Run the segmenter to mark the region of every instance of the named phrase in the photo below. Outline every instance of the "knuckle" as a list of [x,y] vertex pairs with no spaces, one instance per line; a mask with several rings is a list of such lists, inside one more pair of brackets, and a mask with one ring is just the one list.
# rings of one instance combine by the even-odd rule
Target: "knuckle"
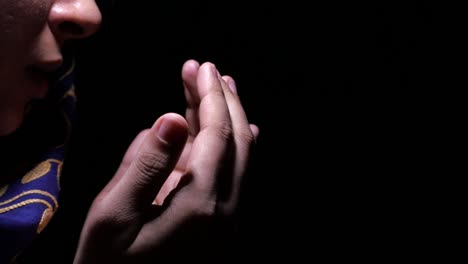
[[115,199],[112,199],[112,195],[107,195],[103,196],[99,195],[93,202],[90,209],[91,214],[93,217],[95,224],[100,226],[111,225],[113,226],[122,224],[123,223],[127,223],[132,220],[133,214],[131,209],[129,208],[118,203],[117,203]]
[[196,218],[203,219],[209,219],[213,218],[216,214],[217,209],[216,211],[217,206],[215,201],[203,200],[193,204],[191,209],[192,213]]
[[241,130],[243,131],[238,132],[236,136],[236,141],[237,141],[244,145],[249,146],[253,145],[255,142],[256,141],[254,135],[249,131]]
[[227,141],[231,140],[233,136],[233,128],[232,128],[230,120],[224,120],[215,124],[213,127],[214,134],[222,140]]
[[95,201],[92,205],[88,219],[92,219],[91,224],[94,228],[99,229],[97,230],[107,228],[119,226],[126,221],[120,216],[124,214],[118,214],[116,209],[108,204],[101,202]]
[[189,199],[184,199],[180,202],[185,209],[183,210],[193,219],[205,219],[207,220],[213,218],[217,213],[217,203],[216,198],[212,198],[207,195],[201,195],[202,191],[196,191],[199,195],[194,194],[192,189],[191,194]]
[[162,153],[145,152],[141,152],[135,162],[134,165],[138,173],[145,177],[142,178],[152,178],[156,174],[160,173],[165,167],[168,161],[168,156]]

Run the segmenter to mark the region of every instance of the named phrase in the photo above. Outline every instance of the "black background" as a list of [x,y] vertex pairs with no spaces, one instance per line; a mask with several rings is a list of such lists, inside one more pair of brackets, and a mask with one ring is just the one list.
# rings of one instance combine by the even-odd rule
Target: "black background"
[[387,114],[377,114],[375,105],[388,100],[368,100],[368,96],[406,95],[440,81],[431,65],[436,55],[426,56],[436,45],[432,32],[437,30],[432,6],[427,3],[411,6],[400,4],[299,4],[292,1],[285,3],[241,3],[229,1],[211,3],[199,1],[165,3],[158,1],[117,1],[111,6],[110,2],[100,2],[104,15],[104,24],[98,35],[77,44],[77,91],[79,116],[64,173],[61,208],[42,238],[53,242],[63,260],[72,255],[86,211],[93,198],[113,174],[126,148],[138,131],[148,127],[162,114],[168,112],[183,113],[184,103],[180,72],[183,62],[191,58],[215,63],[222,74],[229,74],[235,78],[242,101],[251,122],[257,124],[261,131],[254,158],[255,162],[247,179],[242,207],[242,226],[239,241],[241,259],[253,258],[287,257],[288,261],[305,255],[311,259],[373,259],[377,254],[386,258],[398,258],[415,239],[417,233],[408,233],[400,240],[401,230],[414,226],[410,219],[411,212],[404,207],[399,214],[394,202],[406,191],[395,185],[402,182],[395,180],[396,166],[381,153],[392,149],[396,139],[381,139],[381,132],[393,129],[380,122]]

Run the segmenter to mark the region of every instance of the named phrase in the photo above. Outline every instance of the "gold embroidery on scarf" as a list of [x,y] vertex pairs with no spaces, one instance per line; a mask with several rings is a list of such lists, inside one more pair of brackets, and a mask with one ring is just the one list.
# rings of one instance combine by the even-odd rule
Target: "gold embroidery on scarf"
[[73,60],[70,69],[59,78],[58,82],[60,82],[72,73],[75,67],[75,60]]
[[43,213],[40,221],[37,227],[37,231],[36,229],[37,234],[41,233],[44,228],[45,228],[52,218],[54,214],[54,211],[50,208],[46,208]]
[[49,161],[47,160],[38,164],[35,168],[30,171],[22,178],[21,183],[25,184],[37,179],[45,175],[50,171],[51,167],[51,165]]
[[65,93],[62,99],[62,100],[68,97],[74,98],[73,99],[76,103],[76,97],[75,88],[74,84],[72,84],[70,89]]
[[[56,209],[58,207],[58,203],[56,198],[51,194],[45,191],[39,190],[30,190],[25,192],[24,192],[10,199],[3,202],[0,202],[0,206],[10,203],[26,195],[31,194],[40,194],[49,197],[54,203]],[[2,210],[1,207],[0,210]]]
[[29,172],[22,178],[21,183],[25,184],[37,179],[45,175],[50,171],[51,167],[51,162],[55,162],[58,164],[59,170],[61,167],[62,161],[55,159],[47,159],[47,160],[40,163],[33,169]]
[[8,187],[8,185],[6,185],[0,188],[0,197],[1,197],[5,194]]
[[52,205],[48,202],[46,200],[40,199],[29,199],[16,204],[15,204],[5,208],[0,208],[0,214],[3,213],[19,208],[24,206],[27,205],[35,203],[40,203],[45,205],[52,210]]

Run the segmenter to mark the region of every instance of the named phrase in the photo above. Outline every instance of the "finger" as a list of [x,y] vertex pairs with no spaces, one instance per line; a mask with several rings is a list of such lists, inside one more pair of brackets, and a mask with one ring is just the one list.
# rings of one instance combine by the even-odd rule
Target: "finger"
[[[237,96],[234,96],[240,104],[239,97],[237,93],[237,86],[234,80],[231,76],[226,75],[222,77],[228,86],[231,92]],[[258,138],[260,132],[258,126],[254,124],[249,124],[250,129],[253,135],[255,140]],[[243,115],[242,119],[247,121],[247,117],[245,116],[245,112],[246,111],[242,110],[243,114],[240,115]],[[228,105],[231,112],[231,106],[235,106],[233,104],[229,104],[229,102],[228,101]]]
[[226,175],[226,177],[233,177],[224,179],[223,189],[226,193],[220,194],[220,198],[224,203],[225,209],[232,213],[239,200],[240,189],[243,176],[245,175],[252,146],[256,140],[250,125],[246,114],[242,106],[239,98],[237,94],[237,87],[231,76],[222,76],[223,81],[221,82],[228,107],[233,130],[233,134],[234,144],[235,144],[232,162],[232,175]]
[[130,206],[130,210],[151,205],[157,194],[167,177],[173,169],[179,157],[187,138],[188,132],[188,127],[184,118],[174,113],[170,113],[159,118],[147,134],[137,152],[136,157],[122,177],[122,178],[110,192],[111,195],[114,195],[113,199],[120,203]]
[[[246,125],[247,123],[253,136],[255,141],[256,141],[259,135],[259,129],[257,125],[253,124],[248,124],[248,119],[244,110],[241,104],[240,98],[237,94],[237,89],[236,84],[233,78],[227,75],[222,77],[230,91],[225,92],[226,100],[228,105],[235,134],[243,129],[247,129]],[[223,88],[226,89],[226,87]]]
[[218,128],[222,124],[226,123],[230,125],[230,120],[229,111],[226,102],[221,82],[221,77],[214,64],[207,62],[200,67],[197,82],[197,89],[200,100],[199,109],[200,129],[213,128]]
[[188,158],[190,154],[193,141],[193,137],[189,137],[186,143],[184,148],[174,169],[165,182],[162,187],[155,200],[153,204],[158,205],[162,205],[167,196],[177,187],[182,177],[187,176],[185,173],[187,165]]
[[192,145],[191,153],[187,165],[190,172],[194,173],[194,180],[198,186],[212,194],[215,190],[216,182],[216,177],[220,170],[226,155],[231,140],[232,132],[231,122],[229,112],[223,92],[218,71],[212,63],[207,62],[200,66],[197,78],[197,90],[200,97],[199,114],[200,130]]
[[198,111],[198,106],[200,102],[200,98],[198,94],[197,87],[197,80],[196,82],[198,71],[200,66],[198,62],[194,60],[189,60],[184,63],[182,70],[182,76],[184,88],[184,93],[187,101],[186,118],[189,125],[189,135],[194,136],[199,132]]
[[226,75],[221,78],[225,81],[221,83],[223,87],[225,96],[234,130],[234,135],[239,135],[247,137],[250,139],[253,135],[249,125],[248,119],[246,114],[243,108],[239,97],[237,94],[237,88],[235,82],[232,77]]

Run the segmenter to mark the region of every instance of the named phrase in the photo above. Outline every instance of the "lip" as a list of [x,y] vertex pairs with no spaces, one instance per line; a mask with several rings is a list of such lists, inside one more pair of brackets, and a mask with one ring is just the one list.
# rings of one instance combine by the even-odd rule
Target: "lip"
[[63,59],[62,58],[58,58],[54,60],[44,61],[40,61],[33,64],[31,65],[36,68],[37,68],[41,71],[47,74],[50,74],[54,72],[62,65],[63,61]]

